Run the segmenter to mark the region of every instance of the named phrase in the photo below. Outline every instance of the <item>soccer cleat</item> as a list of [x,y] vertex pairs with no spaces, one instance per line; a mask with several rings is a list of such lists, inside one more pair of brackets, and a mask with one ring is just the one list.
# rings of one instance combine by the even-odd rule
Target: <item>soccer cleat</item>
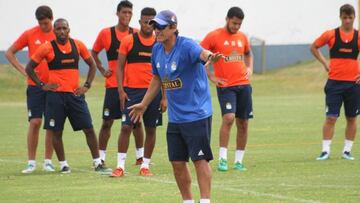
[[330,159],[329,158],[329,153],[325,151],[321,153],[320,156],[315,159],[319,161]]
[[152,176],[155,174],[151,173],[151,172],[149,168],[141,168],[139,174],[140,176],[144,176],[149,177],[147,176]]
[[238,161],[239,162],[236,162],[233,169],[240,171],[246,171],[247,170],[244,165],[245,164],[243,164]]
[[105,167],[104,164],[99,164],[96,168],[95,166],[95,171],[100,173],[102,175],[110,175],[112,173],[112,169],[110,168]]
[[63,168],[62,166],[60,173],[64,174],[68,174],[71,173],[70,167],[68,166],[64,166]]
[[343,151],[342,157],[343,159],[348,160],[355,160],[355,159],[351,154],[350,152],[346,151],[344,153]]
[[44,171],[49,172],[54,172],[55,170],[55,168],[52,163],[44,163],[43,168]]
[[143,162],[143,158],[142,157],[137,159],[136,160],[135,166],[136,165],[141,165]]
[[219,160],[218,171],[228,171],[228,167],[227,160],[222,158]]
[[120,168],[116,168],[112,173],[110,176],[111,177],[120,177],[124,176],[124,170],[123,169],[119,167]]
[[26,174],[33,173],[31,172],[35,171],[36,167],[35,165],[30,164],[29,163],[23,171],[22,169],[22,173]]

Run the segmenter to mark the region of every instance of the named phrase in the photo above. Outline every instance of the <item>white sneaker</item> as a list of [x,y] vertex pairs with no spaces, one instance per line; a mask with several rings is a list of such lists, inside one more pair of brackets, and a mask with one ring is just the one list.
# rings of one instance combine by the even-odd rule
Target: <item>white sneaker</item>
[[43,168],[44,171],[49,172],[54,172],[55,170],[55,168],[52,163],[44,163]]
[[26,174],[33,173],[31,172],[35,171],[36,167],[35,165],[29,164],[28,164],[26,168],[23,170],[22,169],[22,173]]

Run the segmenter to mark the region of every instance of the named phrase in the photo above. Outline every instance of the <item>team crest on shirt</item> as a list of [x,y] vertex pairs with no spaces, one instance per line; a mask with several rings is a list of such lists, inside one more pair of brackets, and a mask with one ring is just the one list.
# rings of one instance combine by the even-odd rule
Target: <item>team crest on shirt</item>
[[35,45],[40,45],[41,43],[41,42],[38,38],[35,42]]
[[231,45],[234,46],[236,46],[236,42],[235,41],[231,41]]
[[232,106],[230,102],[227,102],[226,105],[226,109],[228,110],[232,109]]
[[238,39],[237,43],[238,47],[243,47],[243,45],[240,39],[239,41]]
[[226,40],[225,39],[224,45],[227,46],[229,45],[229,42]]
[[175,61],[173,61],[171,65],[171,70],[172,72],[176,71],[177,67],[177,65]]
[[49,126],[54,127],[55,125],[55,120],[54,119],[50,119],[49,124]]
[[105,108],[104,111],[104,116],[109,116],[110,114],[110,110],[107,108]]

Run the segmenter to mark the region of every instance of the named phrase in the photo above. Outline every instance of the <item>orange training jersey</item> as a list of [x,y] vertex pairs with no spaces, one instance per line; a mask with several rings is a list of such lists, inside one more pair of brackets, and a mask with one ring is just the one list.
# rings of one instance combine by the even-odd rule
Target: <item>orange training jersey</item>
[[[335,80],[348,81],[356,81],[355,77],[360,73],[358,61],[350,58],[330,58],[329,71],[328,75],[329,79]],[[337,29],[333,29],[325,32],[318,38],[314,41],[315,46],[319,48],[327,44],[330,50],[332,49],[335,43],[336,39],[335,30]],[[340,39],[343,43],[348,44],[352,42],[353,40],[355,30],[349,33],[346,33],[339,29]],[[354,36],[357,37],[357,43],[358,47],[354,47],[353,49],[360,49],[360,36]]]
[[[64,67],[53,70],[49,70],[49,83],[55,83],[59,85],[57,92],[74,92],[79,86],[79,70],[75,67]],[[71,59],[64,60],[64,64],[69,63],[74,63],[75,58],[81,56],[85,61],[91,57],[89,52],[86,47],[82,42],[78,40],[74,40],[74,45],[70,42],[70,38],[69,41],[64,45],[59,44],[55,43],[60,52],[65,55],[74,54],[74,59],[70,58]],[[32,56],[31,59],[37,63],[45,59],[50,65],[55,58],[55,51],[51,43],[46,43],[40,47]],[[75,46],[77,50],[73,52],[72,47]]]
[[200,44],[204,49],[208,49],[214,53],[218,52],[224,55],[226,57],[220,60],[214,64],[215,76],[222,78],[226,80],[226,84],[220,87],[228,87],[246,84],[249,84],[250,82],[246,77],[246,66],[244,60],[244,56],[250,53],[251,49],[247,37],[240,31],[235,34],[231,34],[224,28],[219,28],[207,34],[207,35]]
[[[21,35],[13,44],[14,47],[18,50],[20,50],[24,48],[24,47],[28,47],[28,54],[29,58],[33,55],[38,48],[43,44],[51,41],[56,38],[53,32],[53,31],[46,33],[41,30],[39,26],[35,26],[21,34]],[[46,61],[41,61],[38,66],[34,70],[36,74],[41,81],[46,83],[48,80],[48,67]],[[36,84],[28,77],[27,81],[28,85],[31,85],[35,86]]]
[[[104,48],[107,52],[110,51],[111,46],[112,42],[112,30],[111,32],[112,27],[108,28],[104,28],[104,29],[100,31],[95,42],[93,46],[93,50],[96,52],[100,52]],[[116,71],[117,67],[117,56],[116,59],[108,59],[108,68],[112,71],[112,75],[105,80],[105,87],[108,88],[113,88],[117,87]],[[121,32],[117,29],[115,27],[115,32],[117,40],[121,42],[122,39],[127,35],[131,34],[131,32],[137,32],[138,30],[132,28],[125,32]],[[116,47],[115,51],[117,51],[119,47]],[[111,53],[109,54],[113,54],[115,53]]]
[[124,76],[123,83],[124,87],[137,88],[148,88],[153,77],[151,63],[151,53],[152,47],[155,42],[155,38],[154,34],[151,38],[144,38],[138,33],[134,33],[136,34],[129,35],[123,38],[119,49],[119,53],[126,56],[127,60],[127,63],[124,70]]

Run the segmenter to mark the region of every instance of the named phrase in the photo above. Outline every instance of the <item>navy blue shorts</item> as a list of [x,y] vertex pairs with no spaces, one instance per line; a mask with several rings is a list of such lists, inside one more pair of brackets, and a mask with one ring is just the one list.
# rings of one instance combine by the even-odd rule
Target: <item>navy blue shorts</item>
[[34,86],[30,86],[30,84],[27,88],[26,95],[27,93],[27,104],[28,114],[28,118],[29,122],[32,118],[42,118],[42,117],[45,113],[46,100],[46,96],[47,92],[42,90],[40,87]]
[[[161,94],[161,90],[147,108],[143,116],[143,120],[145,127],[152,127],[161,126],[162,124],[162,114],[159,108],[160,108]],[[122,124],[125,125],[133,125],[129,116],[130,110],[127,108],[133,105],[140,103],[146,94],[147,88],[129,88],[125,87],[124,89],[128,96],[129,100],[125,104],[125,108],[122,117]]]
[[339,117],[342,104],[344,104],[345,116],[348,117],[356,117],[359,113],[360,107],[359,109],[360,97],[360,85],[355,84],[355,82],[347,81],[343,81],[331,80],[329,79],[326,84],[324,90],[326,96],[325,100],[326,104],[326,117]]
[[202,160],[206,160],[208,161],[213,160],[213,156],[210,144],[211,134],[211,125],[212,117],[210,117],[196,121],[185,123],[168,123],[167,131],[167,135],[168,155],[170,161],[189,161],[189,156],[192,161]]
[[86,102],[84,95],[76,96],[72,93],[62,92],[50,92],[50,90],[47,94],[46,108],[44,128],[55,131],[59,131],[63,130],[66,117],[68,118],[74,131],[86,129],[93,128],[91,116]]
[[105,97],[104,99],[102,119],[107,120],[120,119],[122,114],[120,107],[120,103],[118,89],[116,88],[106,88]]
[[218,87],[217,89],[217,93],[219,102],[221,109],[222,115],[229,113],[234,113],[236,118],[245,119],[253,118],[252,97],[252,89],[251,85],[247,84],[249,85],[242,85],[231,87]]

